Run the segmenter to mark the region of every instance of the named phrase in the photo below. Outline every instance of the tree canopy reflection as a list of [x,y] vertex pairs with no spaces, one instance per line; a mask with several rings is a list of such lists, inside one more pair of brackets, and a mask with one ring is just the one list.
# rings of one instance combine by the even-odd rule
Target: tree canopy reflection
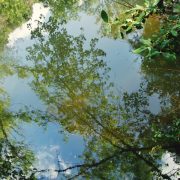
[[[33,179],[34,175],[31,173],[32,171],[31,167],[34,160],[35,159],[33,154],[23,142],[18,141],[13,138],[11,133],[18,127],[18,121],[20,121],[25,120],[25,116],[22,116],[22,113],[18,112],[12,112],[10,109],[10,98],[7,93],[3,87],[0,87],[0,178],[3,179],[18,179],[19,177],[24,178],[24,179],[29,178]],[[2,58],[0,62],[1,75],[1,79],[9,75],[13,75],[13,71],[11,67],[8,63],[3,62]]]
[[[41,111],[29,112],[28,110],[15,113],[9,110],[9,99],[5,92],[1,90],[2,98],[0,101],[0,124],[1,128],[0,135],[0,150],[1,156],[0,163],[0,178],[8,178],[20,175],[23,179],[35,179],[35,174],[47,171],[42,169],[33,171],[31,167],[34,160],[34,155],[23,143],[17,142],[10,139],[10,131],[17,128],[17,120],[22,120],[27,122],[31,122],[35,120],[41,125],[45,124],[47,120],[59,122],[65,130],[71,133],[76,133],[85,137],[86,145],[84,152],[81,157],[82,163],[63,169],[54,170],[60,173],[70,169],[78,169],[66,177],[72,179],[80,176],[87,179],[95,178],[98,179],[120,179],[118,177],[132,179],[153,179],[151,178],[171,179],[171,172],[163,173],[161,163],[161,155],[167,151],[178,154],[179,148],[179,87],[178,83],[179,79],[179,74],[174,71],[165,72],[159,71],[150,63],[143,62],[142,67],[142,71],[144,75],[144,81],[137,92],[129,93],[123,92],[121,96],[115,94],[113,86],[109,81],[108,73],[109,69],[103,59],[106,53],[96,47],[97,39],[94,39],[88,44],[83,34],[76,37],[69,35],[65,29],[60,29],[56,19],[60,15],[76,16],[67,12],[76,12],[78,4],[73,1],[49,1],[53,7],[58,9],[55,12],[55,18],[39,27],[33,34],[33,38],[37,38],[38,43],[28,49],[29,53],[28,59],[34,64],[30,67],[13,66],[21,77],[29,71],[33,74],[33,80],[31,86],[48,108],[44,115]],[[161,110],[156,114],[150,111],[150,106],[149,97],[154,93],[158,94],[161,101]],[[5,76],[15,73],[3,64],[0,68],[5,71]],[[47,32],[48,38],[42,35],[43,30]],[[89,0],[85,3],[91,3]],[[64,11],[58,8],[64,8]]]
[[[102,59],[105,54],[102,50],[96,48],[96,40],[91,40],[89,47],[86,49],[85,38],[83,35],[76,37],[69,35],[65,29],[59,30],[58,24],[53,24],[52,28],[48,26],[45,30],[48,35],[48,39],[44,38],[38,30],[32,35],[40,41],[32,47],[28,49],[29,53],[28,59],[32,61],[33,65],[30,69],[34,77],[34,79],[31,85],[34,90],[45,103],[48,107],[48,111],[56,116],[58,121],[68,132],[77,133],[85,137],[86,141],[86,147],[82,159],[82,164],[72,167],[79,169],[78,174],[72,177],[82,176],[88,178],[109,178],[109,179],[121,177],[152,179],[152,176],[170,179],[171,174],[163,173],[161,167],[161,156],[167,150],[175,153],[179,147],[179,116],[175,111],[173,120],[169,122],[170,129],[165,129],[166,124],[160,123],[164,113],[167,110],[162,103],[162,110],[158,114],[154,114],[150,111],[148,87],[152,82],[150,78],[142,85],[138,91],[131,94],[125,92],[121,97],[114,95],[113,87],[108,78],[108,73],[109,69],[106,64]],[[168,106],[170,110],[174,106]]]

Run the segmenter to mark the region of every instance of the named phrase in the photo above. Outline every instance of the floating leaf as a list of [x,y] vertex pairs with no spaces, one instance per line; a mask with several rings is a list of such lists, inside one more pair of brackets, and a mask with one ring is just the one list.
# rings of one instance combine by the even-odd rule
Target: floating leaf
[[109,19],[108,21],[108,13],[107,15],[106,11],[102,10],[101,12],[101,16],[104,22],[108,23]]

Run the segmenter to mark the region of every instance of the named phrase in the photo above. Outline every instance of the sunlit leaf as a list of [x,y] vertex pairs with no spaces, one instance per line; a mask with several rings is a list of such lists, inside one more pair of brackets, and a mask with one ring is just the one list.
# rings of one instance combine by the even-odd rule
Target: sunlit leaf
[[142,47],[135,49],[133,52],[133,53],[138,54],[139,54],[146,50],[146,48],[143,48]]

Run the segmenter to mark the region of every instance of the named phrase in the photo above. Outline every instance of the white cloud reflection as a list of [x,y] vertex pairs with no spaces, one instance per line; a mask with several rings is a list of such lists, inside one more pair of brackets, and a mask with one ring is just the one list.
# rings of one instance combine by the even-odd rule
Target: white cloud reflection
[[[13,47],[15,43],[18,39],[23,39],[30,36],[32,30],[36,29],[38,26],[38,21],[44,22],[45,21],[49,18],[50,13],[50,9],[47,7],[45,8],[42,3],[36,3],[33,5],[32,16],[30,20],[26,22],[16,29],[11,33],[9,35],[7,47]],[[31,29],[27,28],[28,24],[31,24]],[[46,18],[41,18],[44,17]]]
[[164,153],[166,154],[163,154],[162,159],[163,164],[162,169],[162,173],[164,174],[168,174],[170,176],[172,175],[171,179],[174,180],[176,180],[180,178],[180,175],[176,175],[175,172],[179,172],[177,171],[180,170],[180,165],[175,162],[173,156],[172,158],[172,154],[168,152]]
[[[35,165],[35,166],[38,170],[42,170],[49,169],[49,171],[39,175],[38,178],[43,177],[43,178],[52,179],[50,180],[58,179],[58,173],[54,170],[61,169],[65,169],[70,166],[70,163],[67,164],[63,159],[60,154],[60,146],[56,145],[52,145],[50,146],[46,146],[42,148],[36,154],[37,161]],[[72,171],[68,170],[64,173],[67,175],[71,174],[71,172]]]

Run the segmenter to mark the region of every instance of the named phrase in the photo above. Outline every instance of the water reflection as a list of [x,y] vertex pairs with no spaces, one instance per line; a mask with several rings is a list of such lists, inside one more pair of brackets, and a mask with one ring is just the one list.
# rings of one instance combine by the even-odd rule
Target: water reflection
[[[113,88],[109,82],[108,77],[108,68],[104,61],[98,58],[106,54],[101,50],[95,48],[95,40],[91,41],[89,49],[84,49],[84,43],[85,39],[83,35],[76,37],[67,34],[65,29],[59,30],[59,26],[52,25],[45,29],[49,35],[47,40],[42,37],[40,31],[36,31],[32,36],[40,39],[38,43],[28,50],[30,55],[28,57],[34,64],[31,68],[31,72],[33,73],[34,79],[31,85],[35,91],[45,103],[49,106],[48,111],[54,114],[58,117],[58,121],[68,132],[81,134],[86,140],[86,147],[82,156],[83,164],[72,167],[80,169],[79,173],[71,177],[84,176],[87,178],[93,177],[100,178],[127,177],[131,178],[136,177],[145,177],[150,180],[154,176],[159,176],[166,179],[170,179],[170,175],[161,173],[161,155],[167,150],[173,152],[177,152],[179,147],[179,140],[177,130],[179,126],[177,122],[179,115],[175,112],[169,116],[174,118],[168,123],[169,130],[164,130],[164,124],[158,122],[161,122],[163,111],[157,114],[153,114],[150,110],[148,89],[152,81],[149,79],[142,83],[139,90],[130,94],[125,92],[122,97],[117,96],[111,89]],[[167,112],[166,106],[162,104],[161,108]],[[136,169],[142,168],[142,164],[146,173]],[[167,133],[173,135],[165,137]],[[174,107],[168,106],[169,110]],[[124,157],[128,157],[128,160]]]
[[[2,179],[6,178],[11,178],[15,179],[19,177],[20,176],[25,178],[26,177],[31,177],[35,176],[28,173],[31,172],[32,168],[31,168],[33,163],[35,159],[33,152],[22,142],[18,141],[11,136],[12,131],[14,130],[16,131],[19,123],[24,120],[26,121],[27,120],[26,116],[26,112],[13,112],[9,110],[10,106],[10,99],[6,91],[1,86],[0,91],[0,178]],[[1,78],[4,76],[12,75],[13,72],[10,65],[10,68],[6,62],[5,61],[3,65],[2,61],[0,66],[2,75]]]
[[[58,134],[52,135],[56,129],[83,136],[85,140],[85,148],[79,160],[76,164],[66,164],[63,159],[59,156],[59,146],[46,147],[37,153],[39,163],[33,171],[36,175],[40,174],[39,178],[48,177],[43,173],[48,173],[51,167],[54,179],[59,173],[59,178],[81,178],[120,179],[118,177],[132,179],[150,179],[160,177],[168,180],[174,171],[162,172],[161,156],[167,151],[174,153],[176,159],[179,151],[179,84],[179,70],[168,67],[159,65],[154,67],[153,63],[145,61],[142,62],[142,82],[137,91],[115,93],[113,85],[110,82],[109,74],[110,69],[104,60],[106,53],[97,47],[98,39],[91,39],[88,44],[82,30],[77,36],[71,35],[66,29],[65,22],[58,19],[59,13],[64,14],[73,18],[76,18],[77,9],[80,5],[71,1],[58,6],[56,1],[49,1],[49,3],[55,3],[54,7],[58,9],[54,12],[54,16],[49,21],[42,24],[32,33],[32,38],[35,38],[34,45],[28,48],[28,52],[27,59],[32,62],[24,66],[23,64],[16,66],[8,65],[8,67],[15,68],[18,77],[23,78],[25,73],[32,77],[28,81],[31,87],[44,104],[40,109],[32,109],[29,107],[16,113],[8,112],[9,106],[3,98],[1,109],[1,123],[3,121],[1,137],[8,142],[5,134],[13,127],[16,130],[16,126],[11,122],[16,122],[17,119],[21,119],[20,125],[24,121],[30,124],[26,128],[28,132],[30,126],[49,127],[49,123],[55,123],[55,128],[51,128],[51,138],[57,138]],[[24,172],[28,174],[25,170],[31,170],[29,166],[33,165],[34,156],[30,150],[22,148],[23,152],[27,151],[27,158],[25,152],[23,158],[17,157],[17,162],[23,159],[22,166],[26,165]],[[151,111],[150,102],[150,97],[154,94],[158,94],[160,102],[160,111],[155,114]],[[26,161],[29,156],[31,160],[27,166]],[[6,167],[2,166],[3,173],[7,171]],[[19,145],[18,142],[14,142],[18,150]],[[50,163],[57,160],[56,166]],[[12,75],[12,73],[5,73],[5,76]],[[18,167],[16,163],[11,169]],[[47,164],[46,157],[50,165],[44,166]],[[9,120],[12,124],[9,128]],[[79,141],[79,138],[72,141]],[[5,164],[11,161],[8,159]],[[38,144],[42,143],[39,139]],[[165,67],[166,71],[162,71]],[[51,156],[54,154],[58,156]]]

